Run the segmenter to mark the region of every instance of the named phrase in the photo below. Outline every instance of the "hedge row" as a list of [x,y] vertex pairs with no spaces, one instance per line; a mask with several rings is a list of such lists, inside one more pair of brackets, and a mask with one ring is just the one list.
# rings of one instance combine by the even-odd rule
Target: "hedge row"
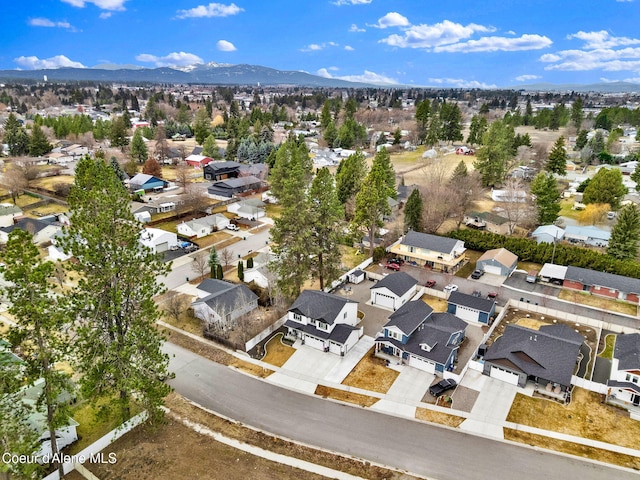
[[[521,261],[525,261],[542,264],[551,262],[553,251],[553,243],[538,243],[534,240],[525,238],[517,238],[475,230],[466,229],[450,232],[449,237],[464,241],[467,248],[480,251],[485,251],[502,247],[517,255]],[[617,274],[628,277],[640,278],[640,262],[622,261],[594,250],[561,244],[557,244],[554,260],[554,264],[587,268],[593,270]]]

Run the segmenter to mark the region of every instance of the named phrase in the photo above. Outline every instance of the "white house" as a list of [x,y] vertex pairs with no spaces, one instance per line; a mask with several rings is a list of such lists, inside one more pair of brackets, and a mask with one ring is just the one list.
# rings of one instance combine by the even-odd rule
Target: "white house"
[[639,413],[640,411],[640,334],[636,333],[630,334],[616,335],[613,358],[611,364],[611,369],[610,378],[607,383],[608,386],[607,401],[624,407]]
[[9,226],[14,224],[14,218],[21,216],[23,212],[22,212],[20,208],[12,204],[2,203],[0,206],[0,226],[3,227]]
[[206,327],[223,329],[233,325],[238,318],[258,308],[258,297],[243,284],[235,284],[221,280],[213,279],[206,279],[197,286],[199,299],[195,300],[192,304],[194,315],[205,323]]
[[272,254],[264,252],[260,252],[257,256],[253,258],[253,267],[251,268],[245,267],[244,274],[244,282],[249,283],[253,282],[262,288],[268,288],[275,278],[274,274],[269,271],[269,264],[274,257]]
[[265,204],[261,200],[253,199],[248,199],[226,205],[227,206],[227,211],[240,217],[252,220],[257,220],[258,218],[262,218],[266,216]]
[[209,235],[215,231],[225,229],[230,223],[229,219],[223,215],[219,214],[215,214],[181,223],[177,227],[178,234],[191,238],[193,237],[200,238]]
[[377,306],[393,310],[395,311],[411,299],[415,294],[417,290],[417,280],[405,272],[397,272],[388,275],[379,281],[370,289],[371,298],[371,304]]
[[363,334],[363,327],[357,327],[358,319],[358,303],[340,296],[314,290],[305,290],[298,297],[289,309],[284,326],[287,328],[287,335],[296,339],[300,339],[302,343],[322,351],[343,355],[352,348]]
[[154,228],[145,228],[140,237],[140,243],[149,248],[155,253],[161,253],[167,251],[173,246],[178,244],[177,234],[160,229]]

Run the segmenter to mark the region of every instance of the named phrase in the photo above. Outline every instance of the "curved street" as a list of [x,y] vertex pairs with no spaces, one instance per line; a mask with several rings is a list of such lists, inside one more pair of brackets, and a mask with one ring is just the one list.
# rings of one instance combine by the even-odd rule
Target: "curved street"
[[176,391],[187,398],[217,413],[267,432],[307,444],[387,465],[419,475],[438,480],[454,480],[477,477],[497,480],[555,478],[579,478],[583,480],[600,480],[604,478],[637,479],[637,473],[589,461],[475,436],[455,429],[430,425],[353,406],[345,405],[281,388],[208,360],[173,344],[165,343],[164,351],[171,356],[170,368],[175,374],[175,378],[169,382]]

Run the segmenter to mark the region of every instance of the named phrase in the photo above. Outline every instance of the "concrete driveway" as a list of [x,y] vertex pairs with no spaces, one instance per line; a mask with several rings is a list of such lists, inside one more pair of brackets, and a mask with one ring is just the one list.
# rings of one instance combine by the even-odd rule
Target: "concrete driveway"
[[365,335],[375,338],[382,329],[383,325],[387,323],[389,315],[394,312],[366,304],[370,299],[370,289],[376,283],[369,280],[365,280],[358,284],[348,284],[346,290],[343,288],[335,291],[334,293],[359,303],[358,307],[365,315],[360,325],[363,327]]

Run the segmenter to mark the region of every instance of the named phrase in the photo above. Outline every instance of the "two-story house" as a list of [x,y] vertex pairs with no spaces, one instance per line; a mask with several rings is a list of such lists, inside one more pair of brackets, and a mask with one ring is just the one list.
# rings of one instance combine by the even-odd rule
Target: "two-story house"
[[441,374],[445,371],[452,371],[457,357],[457,352],[460,345],[465,336],[466,322],[449,313],[433,313],[433,308],[421,300],[415,300],[405,304],[390,316],[381,333],[375,340],[375,355],[397,363],[408,365],[433,374]]
[[617,335],[615,343],[614,352],[612,361],[610,379],[607,383],[608,387],[607,400],[610,403],[616,404],[628,409],[638,408],[635,412],[640,412],[640,377],[640,334],[636,333]]
[[206,279],[197,286],[199,298],[192,303],[195,317],[203,321],[205,331],[210,330],[215,331],[235,325],[238,318],[258,308],[258,298],[245,284],[235,284],[221,280],[213,279]]
[[291,338],[300,339],[302,343],[322,351],[342,355],[348,352],[357,342],[363,334],[363,328],[356,326],[358,322],[358,303],[354,301],[332,294],[314,290],[304,290],[298,297],[289,309],[284,325],[287,329],[287,335]]
[[424,266],[433,270],[448,273],[454,273],[462,267],[466,260],[464,242],[460,240],[429,234],[417,232],[409,230],[404,237],[389,248],[389,251],[409,262],[412,262],[420,266]]

